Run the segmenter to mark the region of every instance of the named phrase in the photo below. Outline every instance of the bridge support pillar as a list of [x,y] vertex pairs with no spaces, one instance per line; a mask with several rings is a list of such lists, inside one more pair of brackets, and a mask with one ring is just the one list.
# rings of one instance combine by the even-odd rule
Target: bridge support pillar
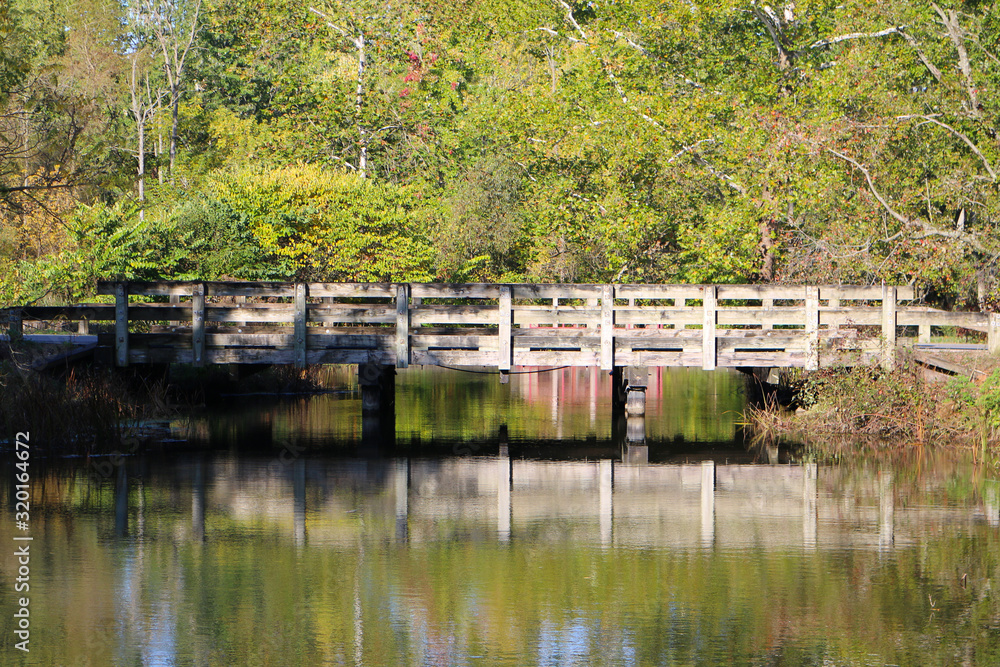
[[395,368],[387,365],[367,363],[359,365],[358,376],[362,397],[362,413],[379,413],[394,408]]
[[362,402],[362,441],[367,444],[394,444],[395,434],[395,367],[387,365],[367,363],[359,365],[358,375]]

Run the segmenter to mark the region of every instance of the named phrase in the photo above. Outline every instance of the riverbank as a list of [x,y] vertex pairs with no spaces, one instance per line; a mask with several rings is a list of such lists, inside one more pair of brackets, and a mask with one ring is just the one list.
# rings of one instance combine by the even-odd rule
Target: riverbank
[[168,422],[183,416],[188,416],[228,395],[239,393],[276,394],[320,392],[346,383],[346,372],[328,367],[297,369],[289,367],[254,367],[239,369],[216,367],[202,369],[180,366],[119,369],[85,364],[42,372],[32,370],[31,362],[40,353],[26,344],[9,352],[7,360],[0,360],[0,442],[13,442],[17,432],[30,432],[32,444],[57,455],[94,455],[158,441],[169,431]]
[[[910,445],[941,445],[984,448],[1000,446],[1000,360],[982,355],[960,360],[971,370],[970,374],[947,377],[929,372],[913,360],[904,360],[895,370],[887,371],[875,366],[827,369],[789,374],[784,380],[793,397],[790,405],[780,406],[774,399],[765,399],[761,404],[750,406],[744,414],[744,422],[762,438],[786,438],[809,443],[831,442],[830,436],[853,436],[875,446]],[[834,448],[819,444],[820,451]]]

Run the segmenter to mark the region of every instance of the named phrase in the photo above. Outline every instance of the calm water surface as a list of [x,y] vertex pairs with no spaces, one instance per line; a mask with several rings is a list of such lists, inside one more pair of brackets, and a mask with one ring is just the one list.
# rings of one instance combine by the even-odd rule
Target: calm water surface
[[[178,435],[203,444],[180,455],[159,454],[93,463],[31,461],[31,652],[13,649],[16,560],[10,547],[0,559],[2,665],[1000,665],[1000,493],[991,473],[962,460],[913,449],[881,462],[823,467],[783,452],[749,450],[737,441],[742,379],[730,373],[664,372],[651,386],[644,447],[613,438],[606,376],[568,370],[550,374],[515,377],[504,387],[494,377],[416,371],[400,376],[394,436],[365,434],[356,392],[284,400],[237,398],[206,417],[175,423]],[[9,455],[1,483],[5,509],[0,542],[15,545],[13,474]]]

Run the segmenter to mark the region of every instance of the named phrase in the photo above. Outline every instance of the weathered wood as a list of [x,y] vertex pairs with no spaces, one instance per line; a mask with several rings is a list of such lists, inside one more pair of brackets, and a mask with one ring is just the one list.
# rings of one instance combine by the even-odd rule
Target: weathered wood
[[[918,326],[924,340],[930,326],[953,326],[986,331],[990,322],[984,313],[947,312],[920,306],[898,306],[898,302],[914,296],[912,288],[894,290],[859,286],[687,285],[413,285],[317,283],[298,286],[285,283],[135,283],[136,294],[168,295],[173,303],[124,303],[113,290],[132,290],[126,284],[103,283],[100,289],[116,294],[116,304],[93,304],[59,308],[25,307],[23,318],[42,322],[35,327],[62,329],[67,322],[115,321],[115,335],[107,342],[123,349],[121,364],[152,355],[160,361],[171,347],[190,362],[222,363],[216,359],[235,359],[235,363],[315,363],[318,358],[404,365],[413,362],[418,349],[425,363],[494,366],[503,372],[515,364],[612,366],[626,364],[725,366],[747,364],[749,359],[827,367],[829,359],[864,358],[880,353],[883,363],[892,363],[896,326]],[[882,342],[861,338],[871,324],[883,328]],[[139,321],[157,336],[128,333],[129,322]],[[405,290],[406,322],[400,321],[400,290]],[[200,288],[201,294],[179,303],[181,296],[194,294]],[[686,305],[693,300],[703,300],[701,308]],[[163,326],[189,320],[192,326]],[[444,303],[421,303],[420,299],[448,301]],[[895,322],[888,326],[890,310]]]
[[405,368],[409,366],[410,352],[410,319],[411,315],[409,307],[409,284],[399,284],[396,288],[396,361],[396,368]]
[[116,365],[120,367],[128,366],[129,361],[128,342],[128,290],[125,283],[116,283],[114,287],[115,303],[115,343]]
[[819,368],[820,361],[819,356],[819,287],[805,287],[805,335],[807,339],[806,343],[808,352],[805,366],[807,370],[815,370]]
[[988,314],[984,313],[957,311],[946,311],[931,309],[915,309],[903,308],[897,310],[897,326],[917,326],[921,325],[942,326],[952,326],[985,331],[988,326]]
[[702,365],[703,357],[700,345],[697,349],[688,351],[616,351],[615,359],[617,363],[629,365],[661,366],[692,367],[698,367]]
[[496,284],[436,284],[416,283],[411,286],[411,296],[418,298],[446,298],[453,299],[460,298],[493,299],[499,298],[503,286]]
[[[394,325],[396,321],[396,310],[395,305],[356,305],[338,304],[333,306],[323,305],[309,308],[308,321],[329,326],[352,324],[377,324]],[[411,326],[415,325],[413,313],[410,320]]]
[[192,324],[193,365],[198,366],[202,366],[206,364],[205,351],[205,285],[201,283],[197,283],[192,286],[192,314],[191,318]]
[[478,366],[495,367],[498,353],[494,350],[475,350],[411,349],[411,360],[414,365],[472,366]]
[[295,284],[294,305],[294,337],[293,341],[295,354],[295,366],[301,368],[306,366],[307,337],[306,333],[307,319],[307,286],[303,283]]
[[988,350],[991,355],[1000,355],[1000,313],[989,313],[988,318],[988,337],[987,346]]
[[931,333],[932,335],[931,325],[927,324],[918,324],[918,341],[921,343],[931,343]]
[[22,309],[18,308],[12,308],[7,311],[7,331],[11,339],[19,338],[23,336],[23,320]]
[[882,319],[881,324],[883,343],[881,365],[887,369],[891,369],[895,366],[897,317],[896,308],[896,287],[882,285]]
[[717,361],[716,336],[717,311],[716,290],[715,286],[705,287],[703,301],[703,338],[702,349],[703,353],[702,366],[703,370],[715,370]]
[[[481,349],[486,348],[497,351],[499,358],[502,338],[496,335],[464,335],[460,334],[444,335],[424,335],[419,329],[411,332],[410,338],[411,342],[411,349],[446,348],[454,348]],[[508,337],[508,350],[510,340]]]
[[717,290],[717,299],[720,301],[737,299],[742,300],[754,300],[767,298],[772,300],[776,299],[789,300],[801,300],[803,296],[802,286],[761,285],[718,285]]
[[[883,299],[883,293],[880,286],[852,286],[843,285],[839,286],[819,286],[821,300],[838,299],[854,301],[861,300],[872,300],[879,301]],[[909,301],[916,299],[914,288],[910,286],[898,286],[897,291],[897,299]]]
[[682,302],[673,304],[679,307],[684,307],[683,300],[693,300],[702,298],[705,287],[698,285],[648,285],[625,284],[617,285],[615,290],[617,298],[630,298],[650,300],[678,300]]
[[501,286],[499,294],[498,315],[499,328],[498,333],[498,368],[501,372],[510,370],[512,358],[512,330],[513,316],[512,305],[513,291],[510,286]]
[[601,302],[601,317],[600,334],[601,338],[600,365],[601,369],[606,371],[612,369],[614,365],[614,328],[615,324],[614,313],[614,286],[605,284],[602,291]]
[[548,298],[571,299],[594,297],[601,297],[604,285],[588,284],[511,284],[513,299],[544,299]]
[[490,305],[479,305],[433,306],[424,304],[419,310],[413,311],[410,316],[410,326],[415,327],[430,324],[498,324],[498,311],[496,306]]
[[384,298],[388,299],[395,296],[395,285],[391,283],[310,283],[308,287],[309,294],[314,297],[331,298]]

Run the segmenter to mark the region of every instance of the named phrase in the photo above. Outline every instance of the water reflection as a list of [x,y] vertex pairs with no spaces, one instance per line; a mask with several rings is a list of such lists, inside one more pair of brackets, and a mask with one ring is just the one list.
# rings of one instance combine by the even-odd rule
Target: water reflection
[[[659,664],[679,661],[697,663],[870,664],[866,661],[943,665],[954,652],[971,654],[973,664],[990,664],[1000,645],[1000,610],[991,583],[1000,572],[996,485],[961,465],[927,470],[780,465],[634,463],[620,459],[558,461],[517,459],[505,452],[487,457],[352,459],[302,457],[285,466],[272,459],[202,455],[180,462],[154,461],[141,477],[127,463],[113,480],[98,485],[78,469],[51,469],[35,488],[37,546],[47,554],[33,573],[34,664]],[[928,659],[917,648],[932,639],[937,642]],[[6,556],[3,570],[6,587],[14,562]],[[11,542],[10,521],[5,521],[0,537]],[[5,665],[15,655],[4,647]]]
[[[456,376],[446,382],[433,372],[401,373],[392,443],[365,444],[357,392],[260,404],[245,403],[194,421],[207,447],[94,466],[33,461],[32,652],[27,658],[6,642],[0,649],[0,664],[83,665],[561,665],[734,664],[743,665],[1000,664],[1000,601],[993,591],[1000,569],[1000,488],[979,466],[914,450],[870,464],[862,460],[834,467],[794,462],[774,446],[750,453],[733,440],[742,399],[740,377],[728,373],[662,372],[650,383],[643,439],[634,425],[612,423],[607,376],[585,370],[514,378],[506,387],[491,378]],[[13,538],[13,467],[0,477],[7,489],[0,541]],[[10,549],[0,560],[0,587],[12,592],[16,563]],[[0,631],[11,637],[13,618],[0,614]]]
[[565,450],[566,441],[614,446],[602,454],[607,457],[624,445],[634,446],[638,456],[646,444],[732,443],[738,431],[737,422],[744,406],[744,376],[734,371],[704,372],[697,369],[671,368],[650,369],[645,418],[620,416],[617,424],[611,413],[611,375],[594,368],[573,368],[547,372],[528,372],[512,375],[509,384],[500,384],[496,376],[457,372],[449,369],[416,367],[400,370],[396,377],[395,408],[388,420],[364,411],[355,376],[345,372],[342,378],[346,390],[335,394],[288,398],[276,404],[273,398],[232,398],[192,422],[178,421],[176,436],[215,445],[272,450],[275,444],[290,443],[303,447],[340,448],[366,455],[390,454],[399,447],[468,453],[494,453],[483,446],[510,443],[537,447],[556,442],[556,450]]

